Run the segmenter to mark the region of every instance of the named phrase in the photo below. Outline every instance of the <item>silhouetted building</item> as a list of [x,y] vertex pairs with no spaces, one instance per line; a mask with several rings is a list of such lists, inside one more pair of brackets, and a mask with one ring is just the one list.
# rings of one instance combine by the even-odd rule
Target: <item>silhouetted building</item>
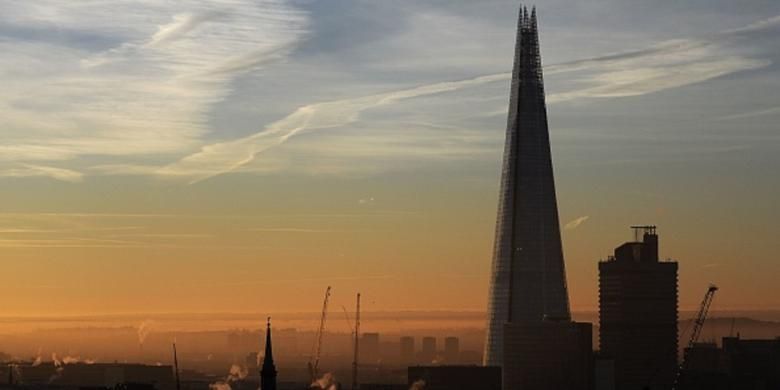
[[530,13],[522,8],[519,17],[505,146],[488,305],[488,320],[484,365],[501,366],[503,356],[505,324],[519,322],[541,322],[547,318],[568,320],[570,316],[552,164],[536,15],[535,9]]
[[504,348],[503,367],[503,377],[504,389],[511,390],[519,389],[560,390],[592,390],[593,374],[592,326],[588,323],[578,323],[565,320],[564,321],[516,322],[506,324],[504,332],[506,344],[512,348]]
[[617,390],[615,384],[615,376],[614,359],[604,357],[597,353],[594,357],[594,390]]
[[444,341],[444,359],[447,364],[455,364],[459,363],[460,345],[459,339],[456,337],[446,337]]
[[267,323],[266,339],[265,342],[265,352],[262,366],[260,374],[261,382],[260,390],[277,390],[277,371],[274,362],[272,344],[271,329],[270,316]]
[[168,365],[154,366],[139,364],[109,363],[98,363],[90,364],[82,363],[68,364],[45,362],[41,364],[27,363],[19,363],[12,366],[13,374],[8,372],[9,367],[0,367],[0,376],[16,385],[21,385],[25,388],[122,388],[120,387],[171,389],[175,387],[173,367]]
[[[678,339],[677,327],[678,311],[677,263],[670,261],[660,262],[658,254],[658,237],[654,226],[635,227],[636,240],[624,244],[615,249],[613,257],[599,263],[600,351],[605,357],[614,358],[616,388],[622,390],[669,389],[673,384],[677,367]],[[638,240],[642,232],[642,241]]]
[[360,347],[360,358],[362,363],[369,364],[377,364],[380,360],[380,338],[379,333],[365,333],[361,336]]
[[414,338],[409,336],[405,336],[400,338],[400,360],[402,365],[409,365],[415,361],[415,345]]
[[681,374],[678,389],[683,390],[728,390],[732,389],[751,390],[780,389],[780,338],[765,340],[743,340],[738,337],[723,337],[721,349],[714,343],[698,343],[692,348],[687,351],[687,370]]
[[437,343],[435,337],[422,337],[422,348],[420,354],[419,361],[424,364],[429,364],[433,363],[437,356]]
[[[412,389],[437,390],[502,390],[501,368],[497,367],[467,366],[415,366],[408,368],[408,384]],[[416,382],[417,387],[414,387]]]
[[722,339],[722,348],[727,364],[728,374],[742,384],[756,386],[753,388],[780,389],[780,337],[769,340],[743,340],[738,337],[726,337]]

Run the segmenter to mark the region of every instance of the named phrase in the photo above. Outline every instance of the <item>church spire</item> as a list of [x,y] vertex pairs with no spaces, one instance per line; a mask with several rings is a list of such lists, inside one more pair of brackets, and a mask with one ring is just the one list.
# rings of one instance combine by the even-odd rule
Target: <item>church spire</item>
[[264,358],[260,374],[261,378],[261,390],[276,390],[276,383],[277,371],[273,360],[271,330],[271,318],[269,316],[267,322],[267,326]]

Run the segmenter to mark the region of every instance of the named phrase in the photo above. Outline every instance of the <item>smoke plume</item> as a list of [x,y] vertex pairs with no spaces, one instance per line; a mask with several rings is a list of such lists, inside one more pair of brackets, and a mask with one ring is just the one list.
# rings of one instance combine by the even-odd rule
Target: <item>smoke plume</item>
[[55,368],[55,370],[54,374],[50,377],[48,382],[51,383],[62,377],[62,375],[64,371],[63,363],[58,358],[56,354],[57,353],[52,353],[52,361]]
[[137,331],[139,343],[141,345],[143,345],[148,335],[151,333],[152,329],[153,322],[150,320],[144,320],[139,326]]
[[320,378],[316,380],[311,384],[310,388],[316,389],[329,390],[340,390],[341,386],[339,382],[337,382],[336,377],[333,373],[327,372]]
[[247,367],[236,365],[238,364],[233,364],[230,369],[226,381],[228,383],[236,381],[245,379],[248,375],[248,371]]
[[223,381],[219,381],[217,382],[209,385],[209,389],[212,390],[232,390],[231,386],[227,383]]
[[42,349],[40,346],[38,350],[37,356],[32,364],[33,367],[36,367],[42,364]]
[[65,364],[75,364],[80,362],[80,357],[77,357],[67,356],[62,359],[62,363]]
[[232,390],[231,383],[241,380],[245,379],[248,375],[248,367],[240,366],[236,364],[232,364],[229,370],[228,374],[225,379],[216,382],[209,385],[209,390]]
[[418,380],[414,382],[410,388],[410,390],[424,390],[426,386],[426,382],[422,380]]

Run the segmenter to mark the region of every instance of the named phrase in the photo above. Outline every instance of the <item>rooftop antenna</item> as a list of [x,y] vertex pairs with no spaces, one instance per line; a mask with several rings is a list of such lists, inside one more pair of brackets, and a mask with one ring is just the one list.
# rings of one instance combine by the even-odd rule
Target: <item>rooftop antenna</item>
[[655,235],[657,226],[653,225],[635,225],[630,227],[634,232],[634,242],[640,242],[640,238],[645,234]]

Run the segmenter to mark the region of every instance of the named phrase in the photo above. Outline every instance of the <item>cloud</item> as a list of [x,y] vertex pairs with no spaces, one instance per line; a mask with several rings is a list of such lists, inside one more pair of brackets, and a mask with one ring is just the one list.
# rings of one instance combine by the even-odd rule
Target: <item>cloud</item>
[[[225,99],[232,91],[232,80],[258,66],[282,59],[304,40],[308,31],[308,15],[285,0],[191,0],[179,2],[137,2],[126,0],[67,3],[55,0],[43,0],[14,4],[0,4],[0,25],[27,26],[25,30],[10,33],[20,39],[0,39],[0,82],[4,86],[0,99],[0,126],[5,133],[0,148],[0,161],[61,161],[92,156],[122,157],[182,153],[193,149],[210,130],[206,122],[211,106]],[[64,34],[81,36],[78,44],[56,38]],[[23,38],[26,30],[37,30],[34,40]],[[84,37],[103,37],[98,43]]]
[[251,228],[247,230],[254,232],[261,232],[284,233],[327,233],[344,232],[344,230],[324,229],[298,228],[292,227],[271,227],[267,228]]
[[730,120],[761,116],[767,116],[771,115],[780,114],[780,106],[774,107],[765,109],[750,111],[742,113],[735,114],[718,117],[713,120]]
[[[459,159],[483,151],[484,147],[461,138],[460,143],[447,143],[415,131],[403,135],[409,142],[367,146],[364,142],[341,138],[352,146],[351,154],[313,164],[277,156],[251,165],[256,157],[301,134],[362,123],[364,129],[375,129],[378,123],[366,121],[362,114],[372,109],[385,108],[416,98],[477,88],[510,79],[509,73],[496,73],[459,81],[432,83],[351,97],[299,105],[253,135],[208,141],[221,131],[210,119],[211,110],[231,94],[237,77],[262,65],[287,60],[309,35],[310,16],[288,0],[191,0],[177,3],[157,2],[141,4],[127,0],[75,3],[64,8],[57,0],[42,0],[34,3],[0,4],[0,25],[11,26],[13,37],[32,36],[36,39],[0,39],[0,76],[5,92],[0,98],[0,127],[7,131],[0,145],[0,160],[31,163],[46,170],[18,166],[4,176],[45,176],[67,181],[81,181],[84,175],[146,175],[181,178],[192,184],[220,174],[237,171],[268,172],[301,167],[314,173],[361,172],[372,167],[352,162],[371,153],[354,153],[363,150],[420,158],[445,155]],[[565,75],[569,89],[548,94],[548,102],[554,104],[573,100],[638,96],[698,83],[741,71],[757,69],[770,65],[744,37],[775,31],[780,25],[780,15],[742,27],[707,35],[665,41],[642,48],[548,66],[544,69],[547,76]],[[409,41],[409,32],[429,28],[437,15],[415,14],[413,24],[418,27],[388,38],[393,47]],[[401,58],[408,71],[431,69],[430,58]],[[100,160],[101,164],[74,169],[66,162],[97,155],[113,158]],[[310,146],[309,161],[336,148],[323,144]],[[444,18],[436,29],[442,42],[452,42],[445,28],[454,20]],[[137,163],[151,156],[170,163]],[[482,116],[505,115],[505,109],[492,110]],[[478,23],[468,29],[489,31],[499,33]],[[467,66],[482,67],[459,57]]]
[[61,181],[75,183],[83,181],[84,175],[80,172],[68,169],[46,166],[27,164],[19,164],[17,167],[0,170],[0,177],[47,177]]
[[[768,60],[749,58],[730,52],[727,37],[737,37],[745,30],[732,30],[703,38],[670,40],[642,49],[549,66],[546,71],[552,74],[570,72],[587,72],[580,82],[586,86],[580,88],[548,95],[548,102],[555,103],[584,98],[609,98],[637,96],[701,82],[739,71],[761,68],[771,64]],[[231,141],[216,143],[202,147],[200,151],[156,171],[160,175],[187,178],[191,184],[211,177],[236,170],[253,161],[258,154],[280,145],[297,135],[316,130],[340,127],[358,121],[361,112],[414,98],[471,88],[509,79],[509,73],[497,73],[460,81],[437,83],[372,95],[311,104],[300,107],[284,118],[268,125],[261,132]],[[750,30],[775,28],[777,24],[773,17],[768,22],[755,24]]]
[[548,75],[570,72],[580,72],[585,73],[579,79],[586,87],[548,95],[548,103],[554,103],[583,98],[610,98],[642,95],[702,82],[736,72],[768,67],[772,62],[767,59],[750,57],[745,54],[746,49],[751,47],[742,40],[747,34],[777,30],[780,25],[780,15],[744,27],[698,37],[668,40],[640,49],[553,65],[546,67],[544,72]]
[[286,142],[290,138],[304,132],[342,126],[357,121],[363,111],[413,98],[453,91],[507,79],[507,74],[495,74],[465,80],[424,85],[412,88],[354,98],[311,104],[299,108],[287,116],[266,126],[264,131],[239,139],[205,146],[198,152],[160,169],[156,173],[166,176],[187,176],[192,184],[215,176],[232,171],[252,161],[257,154]]
[[169,42],[182,37],[202,24],[228,14],[221,10],[210,10],[210,11],[193,14],[191,13],[174,15],[171,23],[165,25],[159,26],[158,30],[150,39],[146,46],[154,46]]
[[575,219],[567,223],[564,228],[567,230],[573,230],[577,228],[585,222],[591,217],[588,216],[582,216],[580,217]]

